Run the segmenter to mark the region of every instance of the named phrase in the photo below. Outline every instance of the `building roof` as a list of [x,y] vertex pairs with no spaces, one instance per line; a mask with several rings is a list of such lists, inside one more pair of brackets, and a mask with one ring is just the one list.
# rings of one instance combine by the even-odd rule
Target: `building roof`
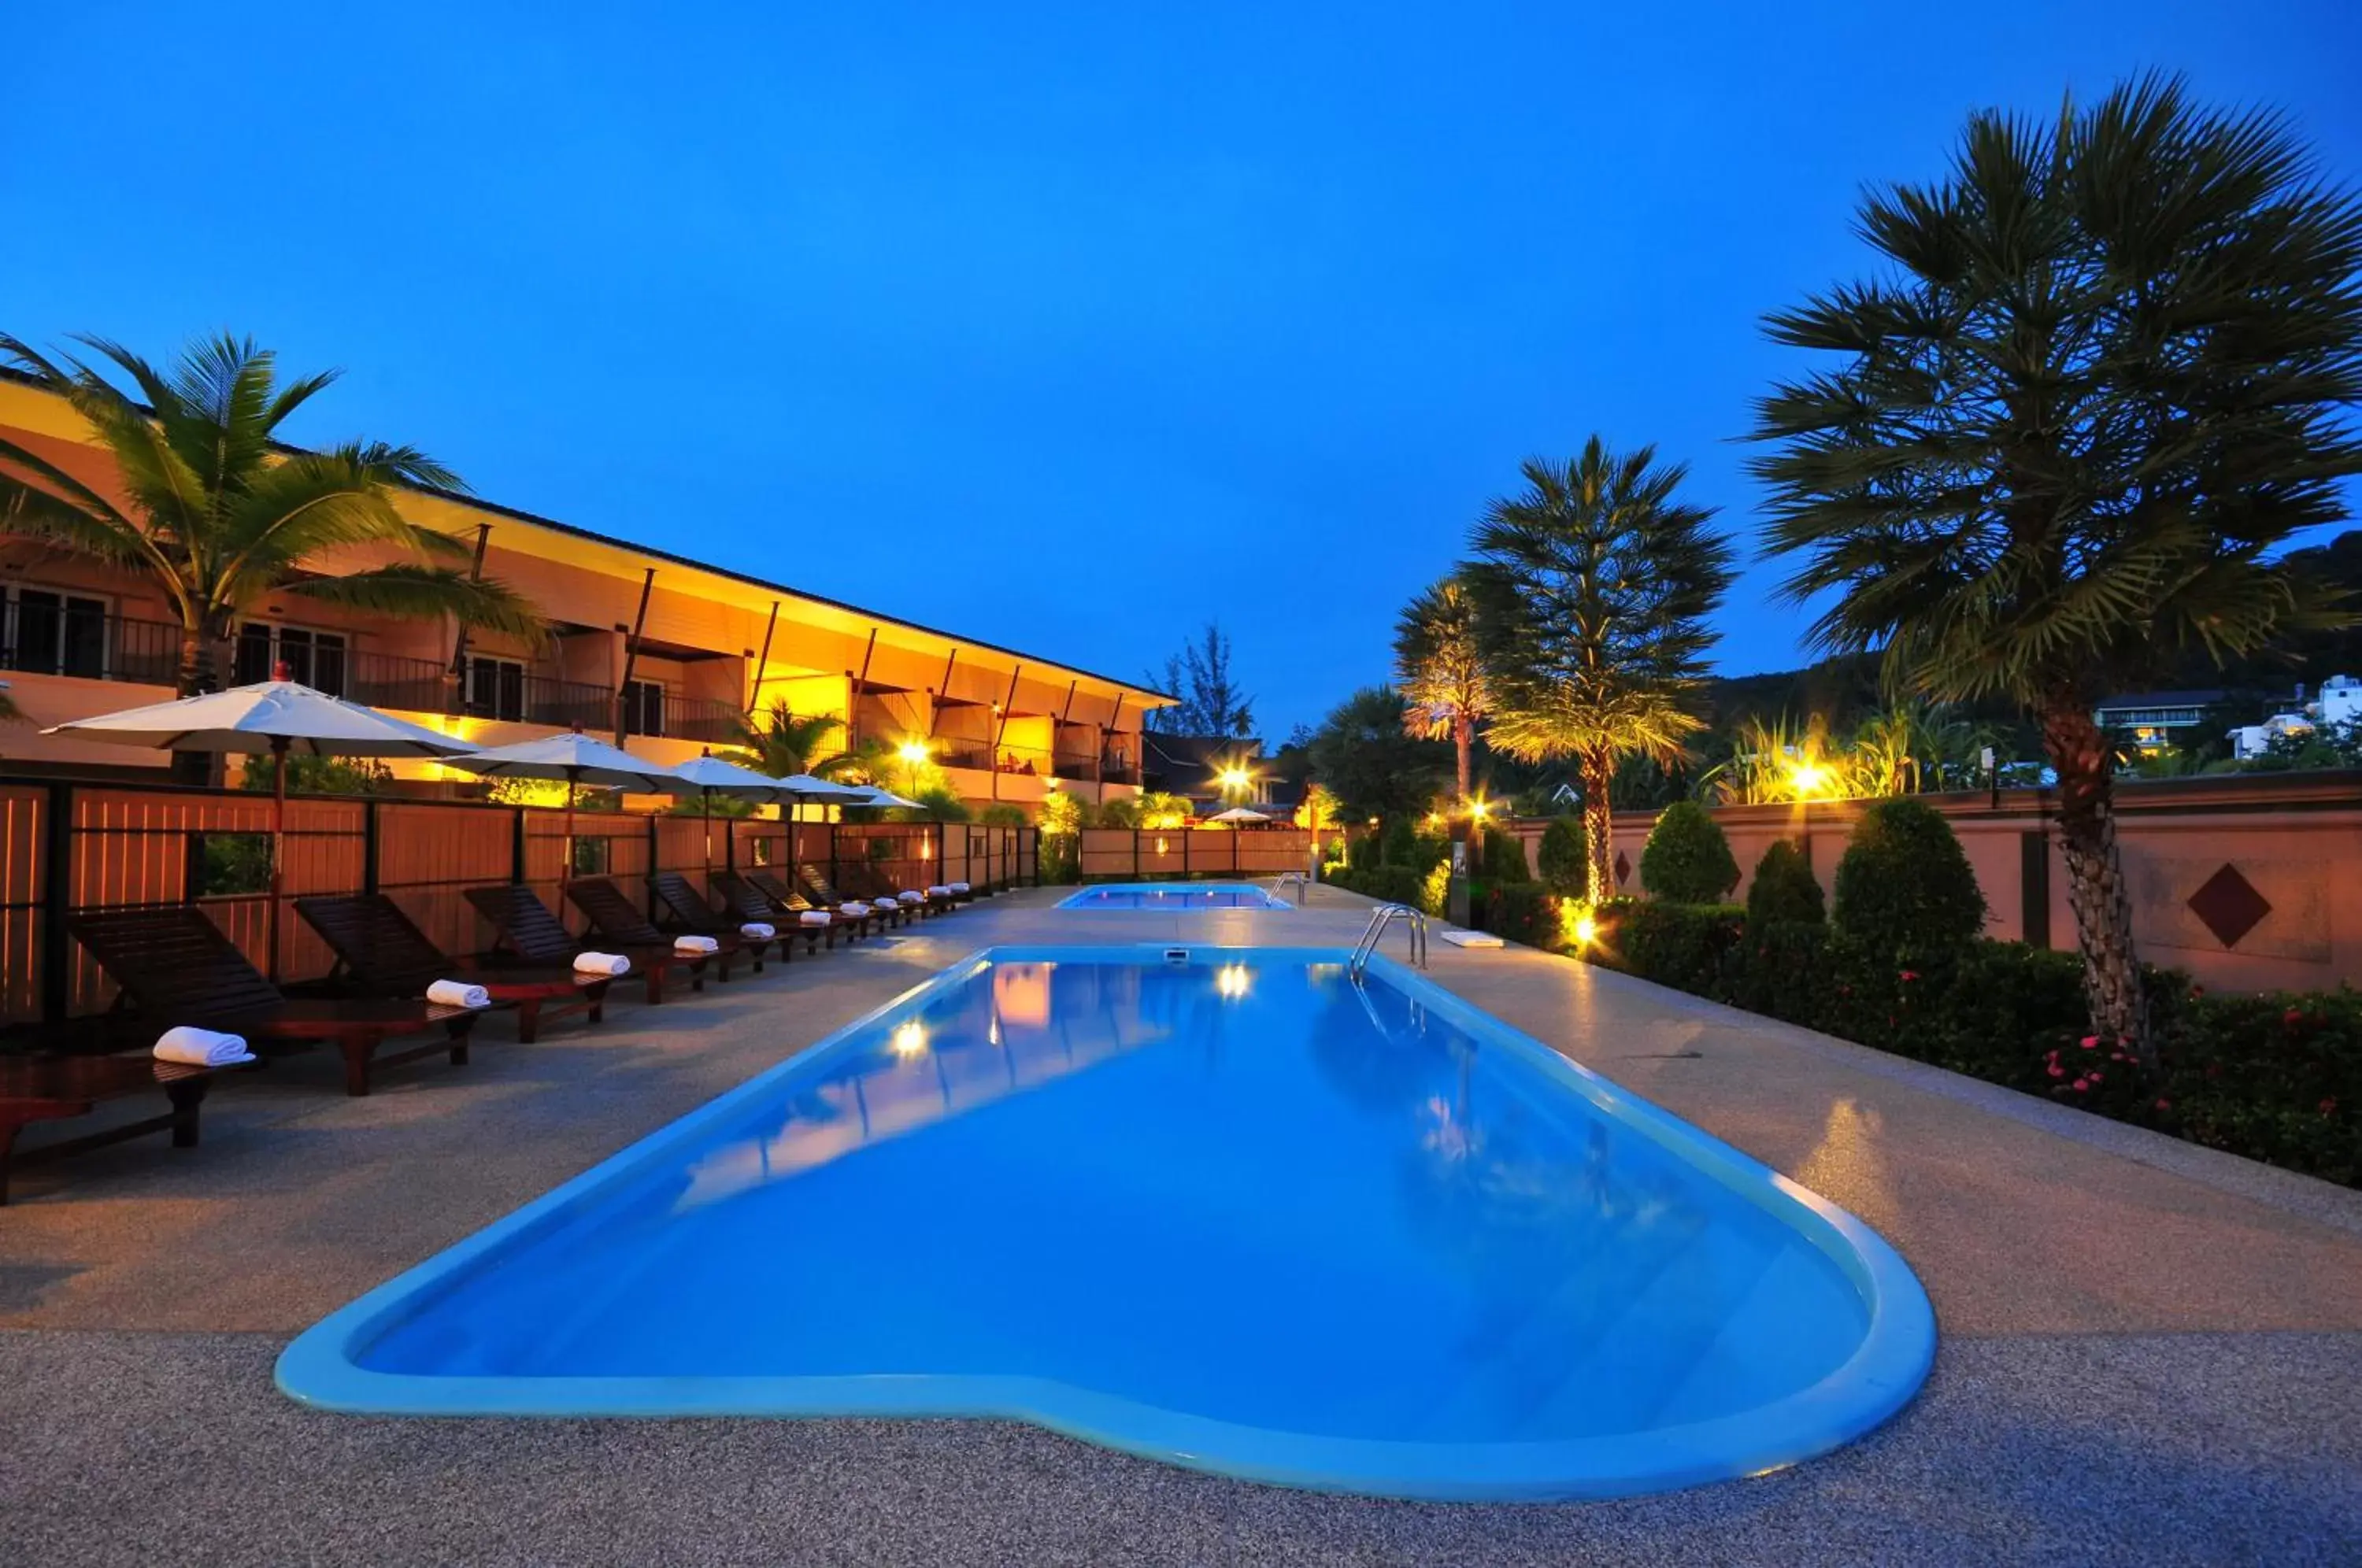
[[2121,694],[2103,699],[2095,704],[2095,712],[2131,708],[2204,707],[2224,700],[2225,692],[2220,690],[2193,690]]
[[[1151,707],[1172,704],[1179,699],[1149,687],[1038,655],[889,614],[616,536],[572,525],[470,493],[420,485],[401,488],[454,505],[469,508],[643,556],[650,559],[720,577],[779,596],[1017,659],[1021,659],[1120,689]],[[33,375],[0,366],[0,379],[48,395],[53,395]],[[293,455],[304,449],[282,442],[281,448]]]

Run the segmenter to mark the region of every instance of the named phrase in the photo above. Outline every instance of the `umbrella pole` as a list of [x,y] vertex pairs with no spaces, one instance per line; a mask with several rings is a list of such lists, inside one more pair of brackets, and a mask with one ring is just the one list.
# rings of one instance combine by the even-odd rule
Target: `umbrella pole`
[[710,878],[711,870],[711,811],[712,790],[710,786],[701,786],[702,825],[703,823],[702,869]]
[[575,856],[574,803],[579,767],[569,766],[565,769],[566,784],[564,852],[560,879],[561,885],[570,880],[572,865]]
[[282,847],[289,737],[273,736],[271,745],[273,764],[273,796],[271,820],[269,900],[266,927],[266,977],[275,985],[280,976],[279,924],[282,885]]

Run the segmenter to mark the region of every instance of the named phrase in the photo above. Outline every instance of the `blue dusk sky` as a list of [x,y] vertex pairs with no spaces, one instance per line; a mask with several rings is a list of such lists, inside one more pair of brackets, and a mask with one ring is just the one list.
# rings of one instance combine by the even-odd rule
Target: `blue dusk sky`
[[[1866,266],[1849,224],[1860,186],[1936,174],[1970,109],[1998,104],[2042,115],[2147,67],[2187,72],[2204,97],[2287,108],[2340,182],[2362,181],[2362,6],[2263,3],[1554,5],[582,6],[19,6],[0,28],[12,70],[0,105],[0,327],[40,341],[90,330],[164,358],[190,335],[227,328],[348,377],[290,432],[309,442],[360,434],[421,445],[500,502],[1102,671],[1136,677],[1210,617],[1222,622],[1273,739],[1385,672],[1396,608],[1458,558],[1469,522],[1531,453],[1566,454],[1593,431],[1691,464],[1691,489],[1751,551],[1759,493],[1741,470],[1751,398],[1791,361],[1760,338],[1760,315]],[[1803,615],[1772,602],[1774,570],[1750,567],[1721,618],[1727,673],[1794,665]]]

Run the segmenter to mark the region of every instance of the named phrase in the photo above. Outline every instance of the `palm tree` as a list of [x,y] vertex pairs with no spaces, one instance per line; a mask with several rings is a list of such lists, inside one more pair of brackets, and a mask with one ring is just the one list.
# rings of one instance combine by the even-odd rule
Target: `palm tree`
[[2353,620],[2334,593],[2274,558],[2300,531],[2340,517],[2339,480],[2362,469],[2362,448],[2338,414],[2362,396],[2362,204],[2318,182],[2310,157],[2275,115],[2202,111],[2176,81],[2145,78],[2047,125],[1987,111],[1971,118],[1946,180],[1866,197],[1860,226],[1891,270],[1769,318],[1775,341],[1840,356],[1838,367],[1779,387],[1760,403],[1757,438],[1778,446],[1754,467],[1775,491],[1767,547],[1802,559],[1785,591],[1826,604],[1813,635],[1826,650],[1882,650],[1890,684],[1941,701],[2012,698],[2035,718],[2058,781],[2058,820],[2094,1028],[2154,1060],[2112,813],[2113,747],[2092,718],[2095,699],[2160,679],[2175,658],[2202,648],[2219,660]]
[[1398,619],[1395,641],[1396,679],[1405,701],[1403,720],[1407,734],[1424,738],[1451,737],[1455,745],[1457,797],[1463,801],[1471,797],[1471,757],[1475,724],[1492,712],[1492,699],[1482,655],[1474,597],[1457,576],[1445,578],[1413,599]]
[[1704,725],[1691,711],[1716,635],[1705,624],[1731,578],[1728,542],[1707,527],[1713,512],[1674,499],[1686,468],[1658,464],[1653,446],[1618,457],[1594,435],[1578,458],[1562,465],[1535,458],[1523,464],[1526,491],[1495,502],[1472,536],[1476,558],[1466,570],[1475,594],[1496,710],[1486,727],[1487,743],[1524,761],[1573,757],[1583,795],[1587,898],[1595,904],[1612,891],[1610,785],[1621,757],[1638,754],[1671,765],[1685,757],[1687,737]]
[[861,760],[854,754],[831,746],[830,737],[844,729],[844,720],[826,714],[798,716],[782,701],[775,701],[758,723],[751,719],[742,723],[739,745],[753,755],[749,767],[778,778],[800,774],[827,778],[855,771]]
[[[162,591],[182,628],[176,685],[184,697],[209,689],[238,614],[261,596],[282,594],[402,619],[454,616],[462,625],[510,634],[536,645],[546,634],[540,613],[513,591],[466,570],[467,545],[403,520],[393,501],[399,486],[463,489],[452,471],[411,447],[356,442],[316,453],[284,447],[274,436],[281,424],[337,378],[329,371],[279,383],[272,353],[230,337],[191,344],[167,375],[122,346],[96,337],[76,338],[123,372],[149,403],[144,408],[76,356],[57,364],[17,338],[0,333],[0,359],[69,401],[110,453],[121,479],[122,504],[31,451],[1,439],[0,531],[33,538],[140,575]],[[344,547],[390,547],[409,558],[337,575],[305,575],[305,560]]]

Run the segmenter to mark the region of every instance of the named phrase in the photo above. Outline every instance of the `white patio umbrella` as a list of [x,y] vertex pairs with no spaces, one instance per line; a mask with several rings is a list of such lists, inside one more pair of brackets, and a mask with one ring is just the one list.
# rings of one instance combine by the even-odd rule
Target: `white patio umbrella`
[[43,731],[88,740],[153,748],[271,755],[273,767],[266,967],[270,978],[277,979],[287,757],[291,755],[444,759],[468,749],[463,742],[287,679],[283,664],[271,680],[68,722]]
[[1273,820],[1268,814],[1240,805],[1215,814],[1207,820],[1211,822],[1233,824],[1258,823],[1267,823]]
[[[711,866],[711,799],[715,793],[752,801],[777,803],[798,800],[798,793],[787,788],[785,781],[713,755],[708,747],[698,756],[671,768],[672,775],[698,789],[706,819],[704,861]],[[725,859],[734,870],[734,835],[725,837]]]
[[922,803],[898,795],[880,787],[873,786],[855,787],[854,793],[856,798],[845,800],[843,804],[861,807],[922,810],[925,809]]
[[569,880],[574,858],[574,795],[579,786],[624,789],[646,793],[685,793],[695,787],[669,768],[585,734],[578,725],[569,733],[449,756],[447,765],[493,778],[504,777],[561,781],[567,785],[565,810],[565,852],[560,880]]

